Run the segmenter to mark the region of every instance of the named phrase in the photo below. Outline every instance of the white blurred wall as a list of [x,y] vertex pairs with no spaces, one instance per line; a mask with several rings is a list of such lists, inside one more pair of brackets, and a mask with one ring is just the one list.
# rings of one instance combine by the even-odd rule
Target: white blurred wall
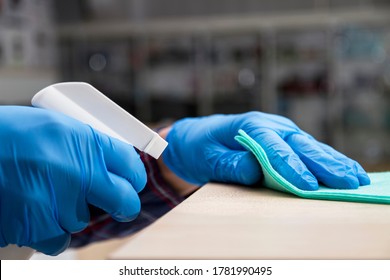
[[29,104],[31,97],[40,89],[56,81],[57,50],[56,43],[56,29],[53,16],[53,0],[27,1],[17,1],[5,0],[0,2],[0,104]]

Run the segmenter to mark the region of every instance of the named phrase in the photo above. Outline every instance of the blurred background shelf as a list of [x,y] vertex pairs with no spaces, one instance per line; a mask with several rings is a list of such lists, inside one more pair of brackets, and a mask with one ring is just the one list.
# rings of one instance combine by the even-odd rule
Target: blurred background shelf
[[147,123],[217,113],[238,113],[255,110],[286,115],[312,135],[362,163],[368,170],[390,170],[390,3],[381,0],[339,1],[328,0],[262,1],[242,0],[187,1],[181,0],[125,0],[105,1],[101,0],[65,1],[55,0],[17,1],[5,0],[0,3],[0,104],[28,104],[30,98],[37,90],[51,83],[61,81],[82,81],[89,82],[138,118]]
[[30,101],[34,94],[43,88],[50,84],[55,82],[58,78],[56,72],[51,70],[42,70],[36,71],[23,69],[0,69],[0,84],[1,86],[0,101],[2,105],[16,105],[14,104],[23,105],[31,105]]
[[[176,17],[150,18],[142,18],[134,19],[128,18],[120,20],[115,18],[109,19],[94,18],[70,23],[66,21],[60,25],[59,32],[62,37],[101,38],[121,38],[131,36],[158,36],[198,34],[203,35],[208,33],[219,34],[229,34],[236,33],[266,31],[270,29],[275,30],[301,30],[317,28],[331,27],[339,25],[352,24],[376,25],[390,22],[389,21],[388,9],[380,9],[369,7],[360,7],[355,4],[350,7],[338,9],[312,9],[302,11],[298,10],[286,11],[281,13],[277,9],[269,14],[265,13],[256,13],[256,10],[252,10],[248,9],[247,13],[241,14],[215,15],[194,15],[186,17],[181,14],[178,9]],[[274,1],[280,5],[280,1]],[[222,7],[223,2],[219,1]]]

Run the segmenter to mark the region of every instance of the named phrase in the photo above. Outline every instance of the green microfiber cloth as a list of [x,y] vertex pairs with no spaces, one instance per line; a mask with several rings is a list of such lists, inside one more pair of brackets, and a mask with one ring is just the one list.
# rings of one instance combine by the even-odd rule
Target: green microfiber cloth
[[368,173],[371,180],[371,185],[361,186],[357,189],[334,189],[320,186],[318,190],[312,191],[301,190],[289,182],[273,169],[265,152],[261,146],[241,129],[235,138],[239,143],[254,154],[261,165],[264,176],[264,185],[269,188],[280,191],[291,193],[303,198],[316,199],[330,200],[349,201],[356,202],[375,203],[390,204],[390,172]]

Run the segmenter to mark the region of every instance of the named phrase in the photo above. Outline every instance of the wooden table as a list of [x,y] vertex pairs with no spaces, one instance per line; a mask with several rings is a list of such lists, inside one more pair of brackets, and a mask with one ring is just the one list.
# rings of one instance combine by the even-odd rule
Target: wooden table
[[242,186],[215,184],[208,184],[199,190],[184,202],[150,226],[129,240],[122,246],[109,255],[110,259],[390,259],[390,205],[369,204],[302,199],[291,195],[262,188],[252,189]]

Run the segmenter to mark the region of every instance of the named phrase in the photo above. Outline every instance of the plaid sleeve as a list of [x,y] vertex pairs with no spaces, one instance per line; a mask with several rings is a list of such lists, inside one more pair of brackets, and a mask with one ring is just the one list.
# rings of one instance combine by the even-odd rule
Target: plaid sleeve
[[136,232],[151,224],[157,219],[182,202],[184,199],[176,194],[168,183],[162,177],[155,159],[144,153],[140,152],[141,158],[145,166],[147,174],[147,183],[143,191],[139,192],[141,203],[141,211],[138,217],[134,220],[130,222],[119,222],[113,219],[106,213],[102,210],[96,207],[90,206],[90,211],[91,217],[90,222],[87,228],[80,232],[72,235],[70,247],[80,247],[98,241],[119,237],[127,236]]

